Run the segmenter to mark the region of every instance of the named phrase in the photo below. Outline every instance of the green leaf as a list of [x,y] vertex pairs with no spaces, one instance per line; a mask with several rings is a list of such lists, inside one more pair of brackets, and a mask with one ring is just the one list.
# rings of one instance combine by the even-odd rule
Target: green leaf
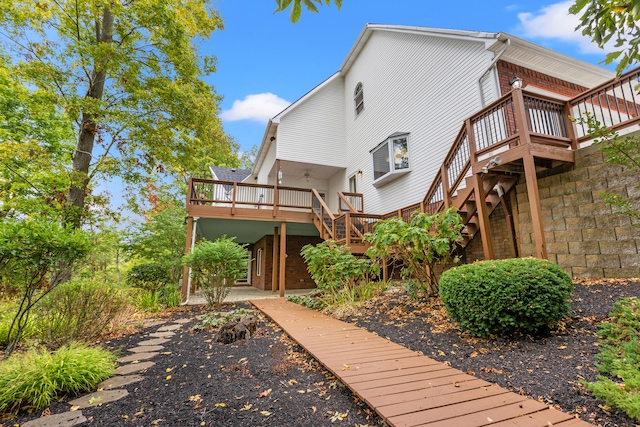
[[291,22],[296,23],[299,21],[301,14],[302,9],[301,4],[301,0],[295,0],[290,14],[290,18]]

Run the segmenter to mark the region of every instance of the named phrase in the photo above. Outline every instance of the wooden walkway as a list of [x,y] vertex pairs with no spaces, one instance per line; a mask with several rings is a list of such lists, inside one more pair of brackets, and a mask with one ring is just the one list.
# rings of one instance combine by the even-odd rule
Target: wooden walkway
[[548,427],[552,425],[564,427],[591,426],[590,424],[543,404],[467,374],[352,325],[332,318],[281,298],[277,299],[254,300],[250,302],[268,316],[317,360],[330,371],[392,426],[496,426]]

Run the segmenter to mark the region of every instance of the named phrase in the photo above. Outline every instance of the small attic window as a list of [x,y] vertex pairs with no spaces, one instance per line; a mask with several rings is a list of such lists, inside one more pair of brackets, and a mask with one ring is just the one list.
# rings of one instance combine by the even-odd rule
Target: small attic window
[[363,96],[363,86],[361,82],[358,82],[354,91],[354,103],[355,113],[357,117],[364,109]]

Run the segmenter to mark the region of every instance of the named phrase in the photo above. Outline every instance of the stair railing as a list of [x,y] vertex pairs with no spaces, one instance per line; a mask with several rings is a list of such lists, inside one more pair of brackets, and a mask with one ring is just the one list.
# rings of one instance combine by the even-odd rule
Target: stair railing
[[327,236],[331,239],[335,239],[335,218],[334,216],[316,189],[312,189],[312,212],[314,213],[317,227],[320,232],[321,237],[325,240],[327,240]]
[[345,192],[338,191],[339,211],[342,212],[364,213],[363,200],[363,196],[361,193]]

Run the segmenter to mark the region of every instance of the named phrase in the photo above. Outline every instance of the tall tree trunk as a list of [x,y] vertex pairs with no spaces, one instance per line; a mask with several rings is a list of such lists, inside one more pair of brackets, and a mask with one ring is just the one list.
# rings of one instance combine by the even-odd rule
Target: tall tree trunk
[[[71,224],[75,229],[81,225],[89,181],[88,174],[92,156],[97,128],[96,117],[92,112],[82,111],[82,120],[72,167],[72,179],[67,199],[71,211],[65,219],[65,224]],[[95,64],[86,98],[102,100],[106,78],[106,67],[108,59],[104,58]],[[112,34],[114,19],[110,9],[105,7],[101,21],[96,20],[96,43],[113,43],[113,38]]]

